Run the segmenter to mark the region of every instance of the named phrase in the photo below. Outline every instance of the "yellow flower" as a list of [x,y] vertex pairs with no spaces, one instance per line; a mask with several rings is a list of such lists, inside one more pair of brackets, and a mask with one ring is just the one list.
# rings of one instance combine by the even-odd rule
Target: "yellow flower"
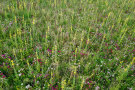
[[49,25],[48,27],[48,32],[49,30]]
[[12,36],[15,37],[16,37],[16,33]]
[[77,49],[76,47],[75,53],[77,53]]
[[81,39],[81,43],[83,40],[83,36]]
[[51,84],[48,84],[48,88],[50,85]]
[[127,67],[126,69],[123,70],[126,71],[127,71]]
[[123,61],[120,61],[120,63],[123,63]]
[[108,18],[110,16],[112,12],[111,11],[108,15]]
[[81,84],[81,90],[83,88],[84,82],[84,77]]
[[35,79],[35,74],[34,77]]
[[61,87],[63,90],[66,84],[66,80],[63,80],[61,84],[63,85]]
[[24,14],[22,19],[23,21],[24,23]]
[[29,63],[27,59],[27,64],[29,67]]
[[20,52],[22,52],[22,49],[20,49]]
[[76,73],[76,71],[74,71],[74,76]]
[[72,31],[72,24],[71,26],[71,33]]
[[9,61],[11,60],[9,59],[8,59]]
[[130,64],[133,65],[133,64],[135,60],[135,56]]
[[32,23],[34,26],[35,22],[35,18],[34,17]]
[[7,6],[8,8],[9,11],[9,5]]
[[132,65],[133,65],[133,62],[129,63]]
[[104,34],[103,38],[107,37],[106,36],[106,34]]
[[36,50],[36,56],[38,60],[38,54]]
[[17,29],[17,35],[21,35],[21,30],[19,29]]
[[135,61],[135,57],[134,56],[133,61]]
[[23,5],[24,3],[24,8],[26,8],[26,3],[24,1]]
[[55,44],[55,50],[57,50],[57,46]]
[[11,60],[12,66],[14,66],[14,64],[13,60]]

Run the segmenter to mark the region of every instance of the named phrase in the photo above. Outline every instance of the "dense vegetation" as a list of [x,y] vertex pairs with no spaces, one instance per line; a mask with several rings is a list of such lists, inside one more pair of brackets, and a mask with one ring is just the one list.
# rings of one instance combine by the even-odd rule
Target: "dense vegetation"
[[104,90],[108,89],[113,90],[130,90],[135,89],[135,34],[135,0],[0,0],[0,90],[22,90],[26,89],[37,90],[92,90]]

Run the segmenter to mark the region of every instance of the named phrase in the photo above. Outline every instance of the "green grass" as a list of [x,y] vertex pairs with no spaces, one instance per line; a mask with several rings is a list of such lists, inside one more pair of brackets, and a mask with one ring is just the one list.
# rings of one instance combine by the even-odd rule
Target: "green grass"
[[17,90],[33,89],[50,90],[108,90],[122,90],[135,89],[135,50],[135,0],[69,0],[18,0],[1,0],[0,3],[0,89],[3,90],[10,90],[8,89]]

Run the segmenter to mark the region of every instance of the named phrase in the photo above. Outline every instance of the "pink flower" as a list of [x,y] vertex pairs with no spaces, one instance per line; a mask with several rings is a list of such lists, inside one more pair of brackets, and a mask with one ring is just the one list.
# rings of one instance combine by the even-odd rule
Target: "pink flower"
[[2,57],[5,57],[5,54],[3,54]]
[[6,58],[5,54],[4,54],[2,55],[1,56],[1,57]]
[[120,46],[119,48],[118,44],[115,44],[117,50],[120,50]]
[[60,52],[62,51],[57,51]]
[[112,47],[110,52],[113,53],[112,51]]
[[2,73],[0,73],[0,75],[5,75]]
[[83,53],[79,53],[83,56],[86,54]]
[[70,52],[73,54],[74,52],[75,51]]
[[40,64],[41,66],[43,62],[40,62]]
[[47,74],[46,73],[45,78],[49,76],[49,74]]
[[5,76],[5,75],[1,77],[3,78],[7,77]]
[[56,90],[56,88],[54,87],[52,87],[52,90]]
[[41,59],[38,59],[38,62],[41,62]]
[[51,52],[53,50],[47,49],[48,52]]
[[82,55],[84,55],[84,53],[79,53]]
[[88,54],[83,53],[79,53],[83,56],[86,55],[87,57]]
[[102,33],[97,33],[98,36],[102,36]]
[[108,43],[105,43],[105,46],[108,46]]

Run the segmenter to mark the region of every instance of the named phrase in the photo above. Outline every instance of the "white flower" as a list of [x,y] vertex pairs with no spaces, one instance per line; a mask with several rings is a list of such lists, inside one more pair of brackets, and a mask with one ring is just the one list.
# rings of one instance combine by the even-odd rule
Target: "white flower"
[[26,87],[27,89],[31,87],[30,86],[29,83]]
[[20,72],[20,70],[17,71]]
[[134,90],[131,88],[129,88],[129,90]]
[[37,81],[37,84],[39,84],[39,81]]
[[95,89],[95,90],[99,90],[100,88],[98,85]]
[[23,75],[21,74],[20,72],[19,76]]

